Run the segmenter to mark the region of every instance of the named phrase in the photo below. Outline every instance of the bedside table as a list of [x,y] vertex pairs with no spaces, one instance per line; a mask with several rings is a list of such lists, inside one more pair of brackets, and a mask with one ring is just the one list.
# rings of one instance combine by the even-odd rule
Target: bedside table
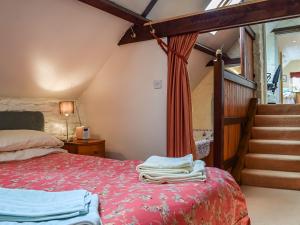
[[74,140],[69,142],[65,142],[63,148],[64,149],[68,151],[70,153],[84,155],[96,156],[105,158],[105,140],[89,139],[87,140]]

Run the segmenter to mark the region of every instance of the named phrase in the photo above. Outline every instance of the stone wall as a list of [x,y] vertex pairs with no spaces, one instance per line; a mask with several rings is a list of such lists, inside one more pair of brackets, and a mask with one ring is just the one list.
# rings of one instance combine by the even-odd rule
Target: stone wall
[[[60,115],[59,110],[59,105],[60,99],[51,99],[29,98],[14,98],[0,97],[0,111],[39,111],[44,114],[45,122],[45,132],[52,134],[61,139],[66,139],[66,121],[64,116]],[[75,114],[70,116],[68,122],[69,120],[69,130],[70,138],[74,133],[75,127],[79,126],[79,121],[78,116],[75,109]],[[84,125],[85,121],[84,116],[80,106],[80,102],[76,101],[76,105],[77,105],[80,112],[80,117]]]
[[265,43],[264,38],[265,40],[264,33],[264,24],[259,24],[251,27],[253,28],[253,29],[256,33],[256,38],[254,42],[254,47],[253,51],[254,57],[254,68],[255,80],[257,84],[257,94],[256,92],[257,97],[261,103],[265,103],[266,101],[266,95],[265,97],[266,89],[266,78],[265,73],[266,75],[265,64]]

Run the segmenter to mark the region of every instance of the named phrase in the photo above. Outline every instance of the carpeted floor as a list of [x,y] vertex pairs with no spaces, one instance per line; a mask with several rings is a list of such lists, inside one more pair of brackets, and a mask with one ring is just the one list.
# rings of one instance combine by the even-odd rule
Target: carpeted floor
[[300,225],[300,191],[285,190],[264,188],[247,186],[242,186],[241,188],[245,195],[248,207],[249,214],[251,219],[251,225]]

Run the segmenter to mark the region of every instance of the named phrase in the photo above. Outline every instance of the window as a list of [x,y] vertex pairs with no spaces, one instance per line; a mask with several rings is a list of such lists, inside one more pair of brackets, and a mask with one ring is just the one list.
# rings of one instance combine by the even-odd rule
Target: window
[[[241,2],[243,0],[211,0],[211,1],[208,6],[207,6],[205,10],[210,10],[226,6],[237,4]],[[214,35],[218,32],[216,31],[212,31],[214,32],[209,32],[213,35]]]
[[300,92],[300,78],[296,77],[294,77],[293,76],[292,81],[293,92]]

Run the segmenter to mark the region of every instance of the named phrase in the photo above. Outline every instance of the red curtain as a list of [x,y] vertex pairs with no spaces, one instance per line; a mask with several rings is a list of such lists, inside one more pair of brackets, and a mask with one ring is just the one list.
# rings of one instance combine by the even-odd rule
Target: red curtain
[[191,93],[187,66],[187,62],[194,45],[198,37],[198,33],[192,33],[184,35],[176,36],[168,38],[168,71],[167,106],[167,155],[170,157],[180,157],[192,153],[195,157],[196,149],[193,135],[192,118],[192,110]]

